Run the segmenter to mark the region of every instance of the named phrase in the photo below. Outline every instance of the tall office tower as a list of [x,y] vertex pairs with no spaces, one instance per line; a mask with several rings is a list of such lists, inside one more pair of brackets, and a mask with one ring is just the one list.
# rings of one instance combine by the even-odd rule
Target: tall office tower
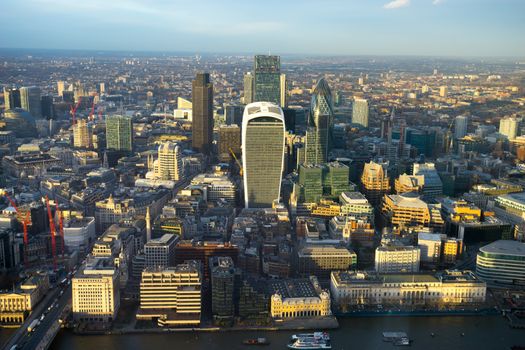
[[83,148],[87,149],[92,148],[92,131],[90,126],[85,119],[79,119],[73,127],[73,139],[75,148]]
[[325,80],[321,78],[314,89],[311,100],[311,108],[308,123],[308,128],[306,134],[306,164],[322,164],[328,162],[328,154],[330,150],[331,136],[333,125],[333,116],[334,118],[331,90]]
[[145,267],[166,267],[173,266],[174,262],[174,257],[175,247],[179,239],[179,235],[169,234],[165,234],[159,238],[152,239],[147,242],[144,246],[145,262]]
[[106,87],[105,82],[101,82],[100,84],[99,82],[99,92],[100,94],[104,94],[106,91]]
[[361,183],[362,191],[367,199],[372,205],[376,205],[380,204],[382,197],[389,192],[390,188],[389,179],[387,175],[386,164],[382,164],[371,161],[370,163],[365,163],[363,171],[361,178]]
[[62,97],[65,90],[65,82],[63,81],[57,81],[57,88],[58,96]]
[[133,152],[133,123],[131,117],[124,116],[118,115],[111,115],[106,117],[106,143],[107,149],[119,150],[120,151]]
[[447,97],[448,95],[448,87],[446,86],[441,86],[439,92],[440,97]]
[[41,103],[42,117],[48,119],[53,119],[54,115],[53,96],[49,95],[44,95],[42,96],[41,97]]
[[218,256],[210,258],[211,262],[211,281],[212,303],[212,314],[218,318],[229,317],[233,317],[235,309],[234,297],[235,283],[235,276],[236,274],[233,259],[229,257]]
[[253,102],[271,102],[279,106],[281,97],[280,90],[280,56],[260,55],[256,55],[254,62],[254,95]]
[[510,117],[508,118],[503,118],[500,120],[499,129],[499,133],[504,135],[508,137],[509,140],[514,140],[516,137],[518,133],[518,129],[519,123],[518,119],[514,117]]
[[224,162],[228,162],[232,160],[231,152],[235,153],[236,157],[240,157],[241,151],[241,128],[236,125],[228,125],[219,127],[219,135],[218,152],[219,160]]
[[21,105],[20,90],[16,88],[5,88],[4,86],[4,92],[5,110],[8,110],[17,108],[21,108]]
[[182,176],[182,155],[179,146],[175,142],[167,141],[159,146],[158,151],[158,171],[160,179],[165,180],[171,180],[176,181],[181,180]]
[[244,76],[244,95],[243,100],[244,104],[249,104],[253,102],[254,94],[253,96],[254,90],[254,77],[252,73],[251,72],[247,72]]
[[230,105],[226,105],[228,106],[225,106],[225,120],[227,125],[238,125],[240,128],[242,125],[242,120],[243,110],[244,110],[243,106]]
[[281,74],[280,77],[280,104],[281,108],[286,108],[288,104],[288,83],[287,79],[286,74]]
[[210,81],[210,77],[208,73],[198,73],[192,84],[192,139],[192,145],[193,149],[204,154],[209,155],[211,152],[211,147],[213,139],[213,128],[214,124],[213,117],[213,86]]
[[244,111],[242,131],[243,169],[243,176],[246,208],[271,208],[273,202],[279,200],[282,175],[284,168],[285,125],[283,111],[276,104],[265,102],[256,102],[246,106]]
[[20,90],[21,107],[30,113],[33,117],[38,118],[42,118],[41,103],[41,93],[40,88],[36,87],[21,87]]
[[352,116],[352,124],[359,125],[365,128],[368,128],[369,122],[369,107],[367,99],[355,98],[353,103]]
[[467,133],[468,121],[468,116],[460,115],[455,118],[455,122],[454,135],[455,139],[459,139],[464,137]]

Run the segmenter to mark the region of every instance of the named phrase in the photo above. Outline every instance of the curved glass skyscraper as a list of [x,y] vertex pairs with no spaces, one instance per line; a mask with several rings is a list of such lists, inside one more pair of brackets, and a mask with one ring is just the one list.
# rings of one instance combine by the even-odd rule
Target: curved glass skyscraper
[[279,199],[284,160],[285,134],[285,125],[283,112],[276,104],[265,102],[256,102],[247,105],[244,111],[242,129],[243,173],[245,208],[271,208],[274,201]]
[[334,114],[331,90],[324,78],[321,78],[314,89],[311,100],[311,109],[308,121],[308,127],[306,135],[306,155],[305,163],[310,164],[322,164],[328,162],[328,155],[330,148]]

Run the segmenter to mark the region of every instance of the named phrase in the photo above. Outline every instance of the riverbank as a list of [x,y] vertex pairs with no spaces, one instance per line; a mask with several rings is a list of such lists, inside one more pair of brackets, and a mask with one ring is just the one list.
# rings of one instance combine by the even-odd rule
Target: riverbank
[[243,326],[221,327],[202,327],[180,328],[163,328],[159,327],[149,328],[142,328],[126,327],[118,329],[113,329],[105,331],[81,331],[77,330],[73,333],[80,335],[114,335],[137,334],[155,334],[193,332],[240,332],[255,331],[259,332],[264,331],[299,331],[325,329],[337,329],[339,325],[337,318],[333,316],[318,318],[278,321],[274,321],[273,325],[263,326]]
[[434,317],[447,316],[477,316],[498,315],[502,314],[499,310],[492,308],[487,309],[471,310],[416,310],[412,311],[396,310],[359,310],[347,312],[337,312],[333,314],[338,317],[383,317],[387,316],[404,317],[429,317],[436,316]]

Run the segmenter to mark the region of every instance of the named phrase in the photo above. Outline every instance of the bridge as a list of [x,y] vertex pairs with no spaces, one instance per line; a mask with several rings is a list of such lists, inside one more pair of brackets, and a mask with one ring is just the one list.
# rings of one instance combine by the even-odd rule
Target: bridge
[[[69,303],[71,296],[71,285],[63,287],[58,287],[51,289],[41,302],[35,308],[29,316],[4,345],[3,349],[11,349],[16,345],[16,350],[23,349],[32,350],[36,349],[40,350],[44,350],[48,349],[61,327],[59,322],[59,318],[67,304]],[[41,319],[40,323],[35,329],[30,332],[26,329],[36,319]]]

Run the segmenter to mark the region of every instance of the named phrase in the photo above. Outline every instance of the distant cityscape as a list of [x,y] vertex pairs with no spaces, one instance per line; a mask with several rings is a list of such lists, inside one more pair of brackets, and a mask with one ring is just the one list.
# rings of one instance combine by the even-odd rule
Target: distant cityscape
[[[235,55],[143,54],[100,52],[77,54],[0,49],[0,154],[0,324],[14,329],[3,345],[6,349],[48,349],[59,332],[70,331],[76,334],[137,334],[170,331],[338,329],[341,317],[416,315],[505,315],[510,328],[525,328],[525,62],[511,59],[447,59],[408,57]],[[321,349],[330,347],[304,347],[300,336],[288,348]],[[331,346],[328,336],[312,333],[326,346]]]

